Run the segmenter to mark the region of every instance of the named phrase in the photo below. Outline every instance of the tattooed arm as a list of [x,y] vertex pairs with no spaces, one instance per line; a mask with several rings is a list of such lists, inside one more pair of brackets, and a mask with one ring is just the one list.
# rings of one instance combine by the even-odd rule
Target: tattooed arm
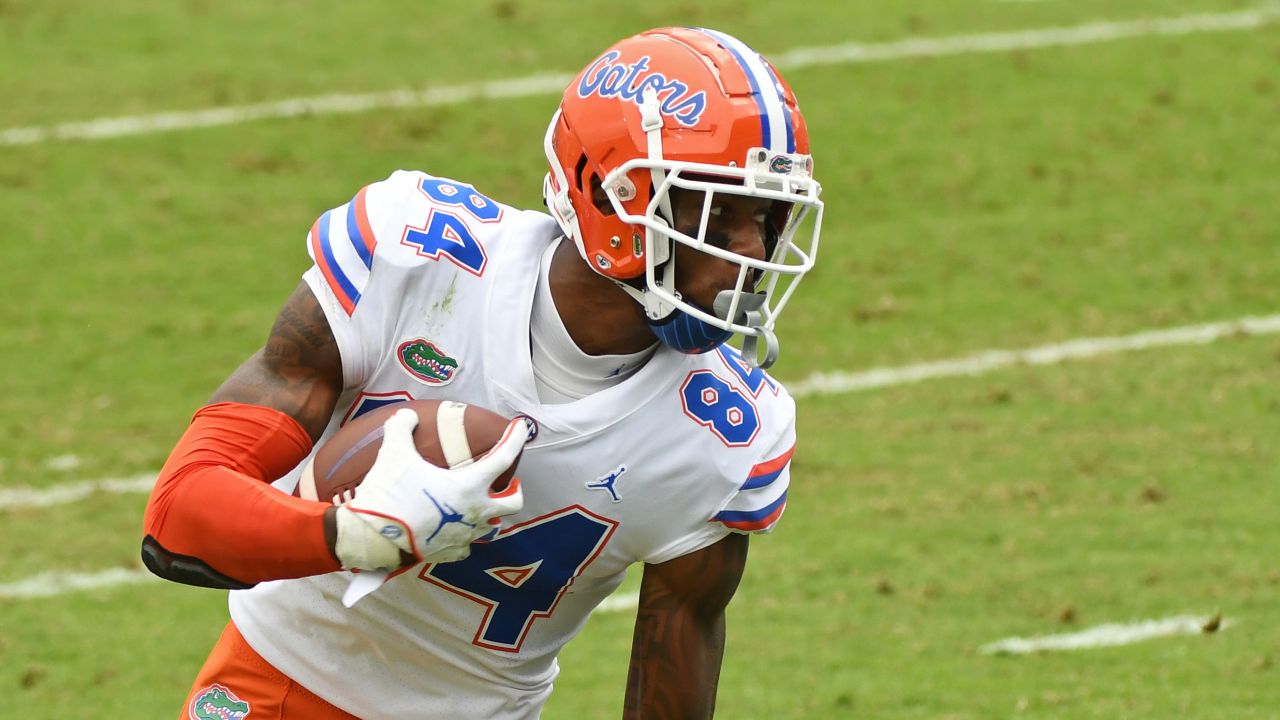
[[748,536],[731,534],[713,545],[667,562],[645,566],[633,642],[624,709],[625,720],[712,718],[725,638],[725,610],[737,587],[746,563]]
[[316,298],[305,282],[300,282],[286,302],[276,319],[265,346],[236,370],[215,393],[210,402],[236,402],[273,408],[293,417],[314,441],[321,435],[329,420],[342,389],[342,370],[339,352],[326,318]]
[[217,588],[244,588],[263,581],[319,574],[337,570],[335,513],[332,505],[293,498],[267,485],[287,473],[306,456],[327,425],[342,389],[342,360],[323,312],[307,284],[298,285],[277,317],[266,344],[234,372],[215,393],[210,404],[198,411],[159,475],[148,503],[143,524],[142,559],[151,572],[175,582]]

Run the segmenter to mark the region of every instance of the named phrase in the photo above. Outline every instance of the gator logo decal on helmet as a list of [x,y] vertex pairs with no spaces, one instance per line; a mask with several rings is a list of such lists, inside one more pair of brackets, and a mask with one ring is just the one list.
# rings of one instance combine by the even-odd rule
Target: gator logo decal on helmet
[[213,684],[197,692],[193,698],[188,708],[188,715],[191,720],[245,720],[250,715],[251,707],[249,703],[240,699],[228,688],[220,684]]
[[404,342],[397,348],[397,356],[403,368],[413,377],[430,385],[445,385],[451,382],[460,368],[459,362],[446,354],[432,343],[422,338],[416,338]]
[[669,78],[661,72],[646,72],[652,60],[647,54],[630,64],[617,63],[621,53],[612,49],[596,60],[582,75],[577,88],[578,97],[585,98],[595,95],[605,98],[617,97],[638,105],[642,102],[644,90],[648,87],[652,88],[660,102],[660,113],[673,117],[685,126],[697,125],[707,105],[707,95],[705,91],[690,92],[690,85],[673,78]]

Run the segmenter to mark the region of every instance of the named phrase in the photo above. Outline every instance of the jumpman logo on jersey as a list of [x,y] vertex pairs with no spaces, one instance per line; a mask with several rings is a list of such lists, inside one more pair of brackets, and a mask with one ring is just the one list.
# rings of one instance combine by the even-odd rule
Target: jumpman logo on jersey
[[436,500],[426,489],[422,489],[423,494],[435,505],[440,514],[440,520],[438,525],[434,532],[423,542],[428,545],[448,523],[459,523],[467,527],[475,528],[475,523],[469,523],[463,520],[463,515],[447,504],[443,504]]
[[622,501],[616,490],[616,484],[622,474],[626,472],[627,468],[624,464],[612,472],[599,478],[593,482],[588,482],[584,485],[589,489],[602,489],[609,492],[612,502],[617,503]]

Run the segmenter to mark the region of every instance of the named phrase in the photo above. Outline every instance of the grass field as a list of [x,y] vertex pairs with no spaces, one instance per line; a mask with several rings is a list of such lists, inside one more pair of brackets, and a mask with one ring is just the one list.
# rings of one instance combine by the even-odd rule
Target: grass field
[[[442,86],[576,70],[614,38],[660,24],[704,24],[734,33],[770,56],[805,47],[1255,11],[1270,12],[1261,27],[1138,36],[1093,44],[812,65],[785,71],[806,112],[828,208],[820,261],[783,318],[781,380],[1162,328],[1280,312],[1280,10],[1234,0],[946,0],[783,3],[668,0],[585,9],[581,3],[493,0],[445,9],[406,0],[376,4],[1,0],[0,13],[0,130],[328,94]],[[754,542],[748,574],[732,608],[719,718],[1280,718],[1280,523],[1280,335],[1241,336],[861,392],[805,396],[787,516],[777,533]],[[275,311],[308,263],[302,239],[316,215],[400,166],[463,179],[512,205],[539,206],[543,131],[557,98],[547,94],[438,107],[327,114],[113,138],[0,145],[0,207],[7,300],[0,307],[0,491],[133,475],[157,470],[188,419],[228,372],[260,345]],[[93,716],[172,717],[226,618],[225,593],[154,582],[25,598],[0,596],[0,716],[35,720]],[[0,587],[44,573],[136,569],[143,494],[106,492],[49,507],[0,506]],[[600,613],[567,651],[547,719],[618,716],[633,618]],[[998,638],[1074,632],[1103,623],[1222,612],[1226,630],[1110,648],[1011,656],[977,652]]]

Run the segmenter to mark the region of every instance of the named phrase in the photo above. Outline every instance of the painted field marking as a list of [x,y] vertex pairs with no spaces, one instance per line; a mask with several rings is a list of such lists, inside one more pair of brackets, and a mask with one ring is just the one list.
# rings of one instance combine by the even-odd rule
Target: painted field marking
[[1230,321],[1141,332],[1125,336],[1084,338],[1021,350],[990,350],[959,358],[894,367],[879,368],[858,372],[815,373],[797,383],[786,383],[792,395],[798,397],[846,393],[900,385],[943,377],[974,376],[1013,366],[1035,366],[1056,364],[1068,360],[1085,359],[1124,352],[1174,346],[1206,344],[1229,337],[1273,334],[1280,333],[1280,314],[1257,317],[1248,317]]
[[1165,636],[1206,634],[1219,631],[1233,625],[1234,621],[1203,616],[1182,615],[1161,619],[1099,625],[1079,632],[1026,638],[1011,637],[979,647],[979,652],[983,654],[1028,654],[1047,651],[1067,651],[1126,645]]
[[71,592],[147,582],[160,579],[144,569],[113,568],[108,570],[88,573],[60,572],[47,572],[15,582],[0,584],[0,599],[30,599],[57,596]]
[[158,475],[153,472],[122,478],[112,478],[61,484],[43,488],[24,487],[0,488],[0,509],[44,507],[78,501],[95,493],[141,493],[150,492]]
[[44,465],[47,469],[65,472],[73,470],[79,467],[82,461],[79,457],[73,454],[65,454],[60,456],[52,457],[45,461]]
[[[0,146],[27,145],[59,140],[95,140],[237,124],[260,120],[366,112],[379,109],[451,106],[479,99],[507,99],[559,93],[576,76],[563,73],[545,73],[487,82],[356,94],[329,94],[242,105],[216,107],[198,110],[99,118],[87,121],[0,129]],[[879,62],[903,59],[1085,45],[1139,37],[1184,35],[1194,33],[1247,31],[1280,21],[1280,5],[1272,3],[1249,10],[1120,21],[1101,21],[1070,27],[1054,27],[1008,32],[905,39],[880,43],[849,43],[832,46],[803,48],[769,54],[775,66],[784,70],[817,66]]]

